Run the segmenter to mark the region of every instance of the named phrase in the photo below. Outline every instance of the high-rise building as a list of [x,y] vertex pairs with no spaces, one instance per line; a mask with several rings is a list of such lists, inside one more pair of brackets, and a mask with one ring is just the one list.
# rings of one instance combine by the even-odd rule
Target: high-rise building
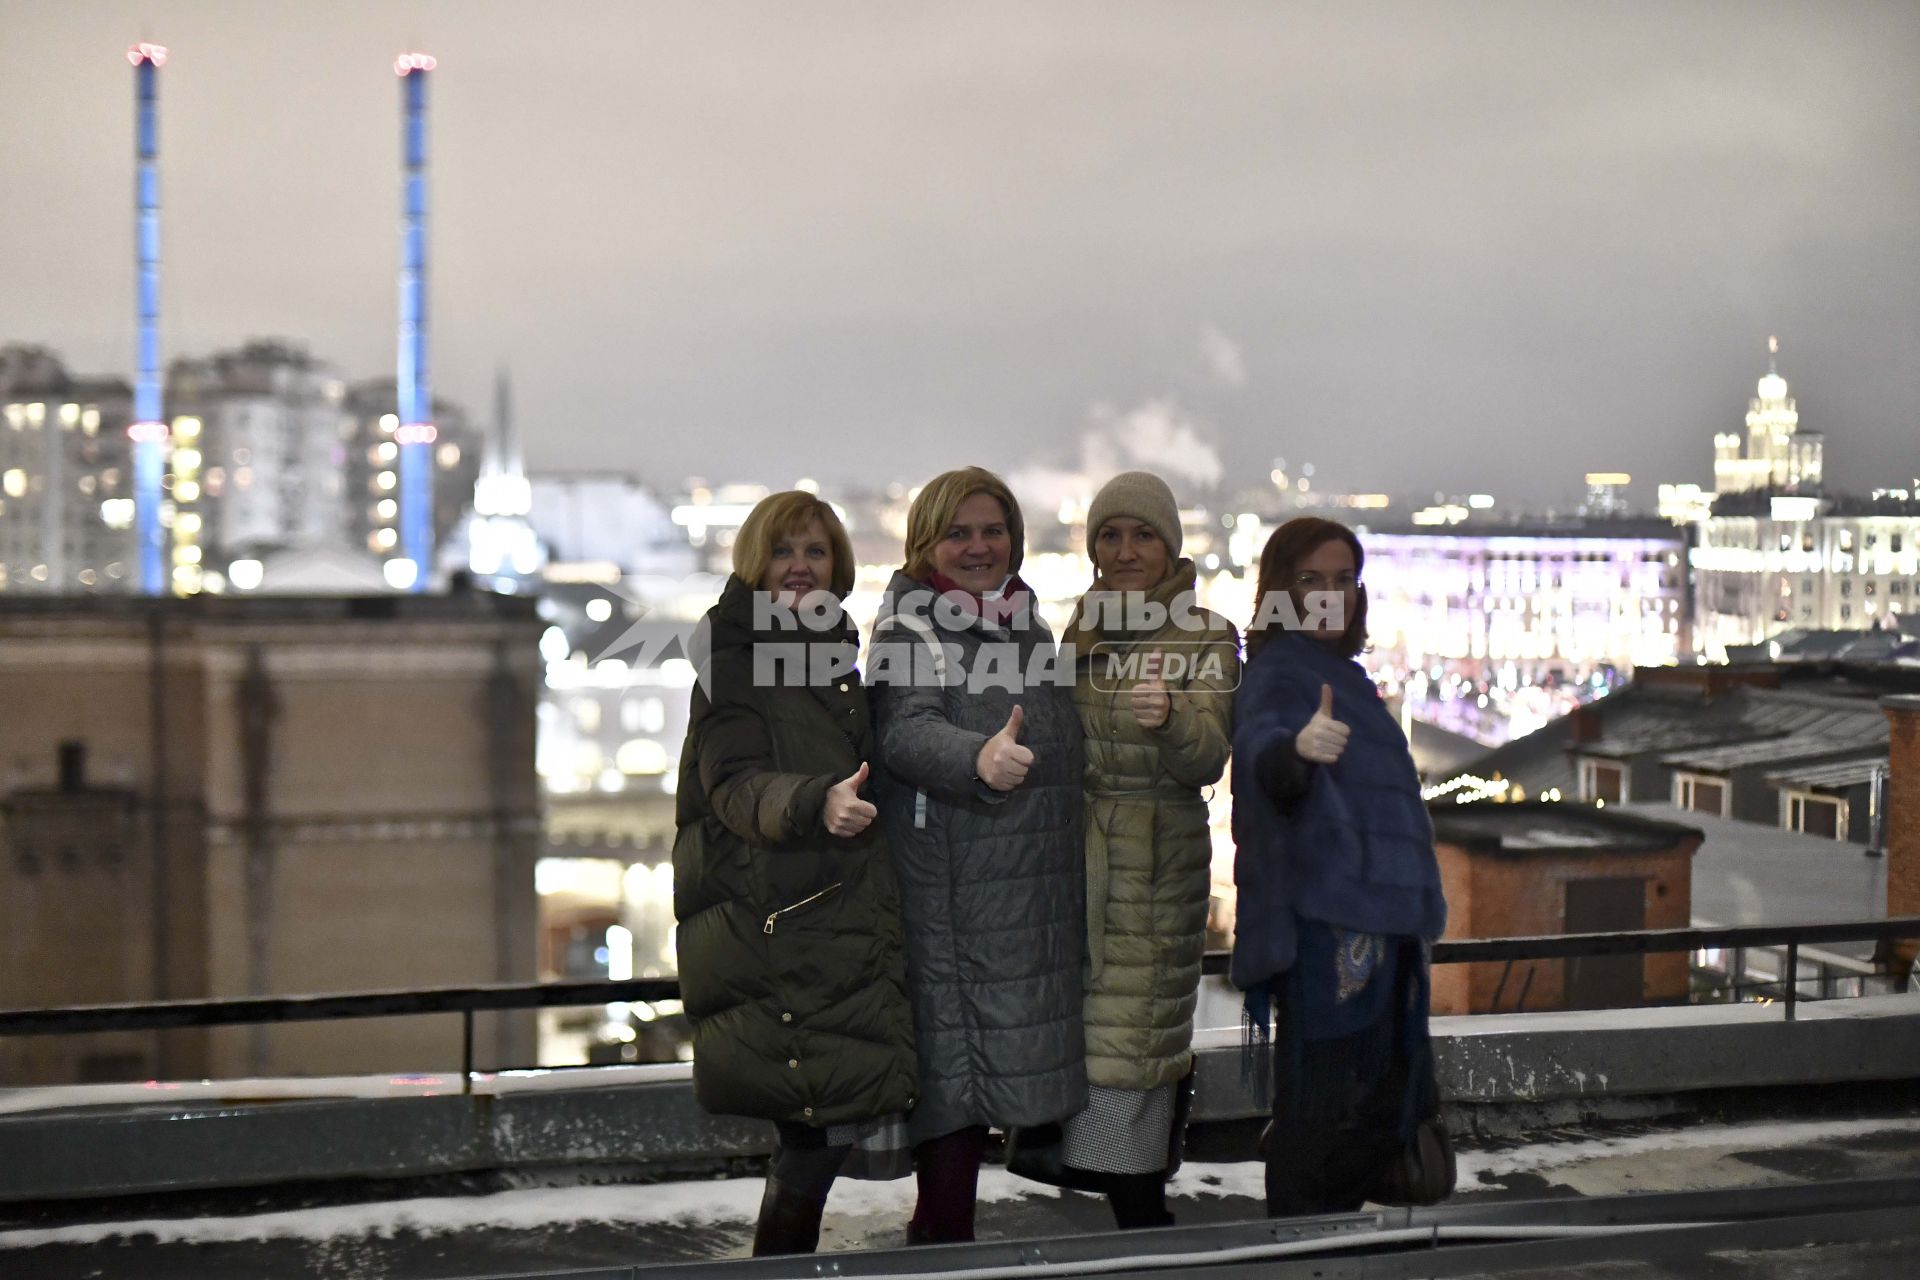
[[172,567],[177,589],[196,591],[208,575],[223,575],[233,559],[253,560],[282,549],[338,546],[346,537],[343,464],[352,423],[345,406],[346,386],[336,371],[290,343],[254,340],[235,350],[172,363],[167,389],[173,444],[169,468]]
[[0,591],[63,594],[133,590],[136,585],[132,448],[127,432],[132,406],[132,388],[119,379],[74,377],[55,354],[39,346],[0,346]]
[[1715,490],[1721,494],[1761,490],[1791,493],[1819,493],[1823,479],[1823,435],[1800,430],[1796,401],[1790,396],[1788,383],[1777,371],[1778,338],[1769,338],[1768,372],[1760,378],[1746,418],[1746,433],[1720,433],[1715,436]]
[[[345,454],[343,479],[349,540],[386,560],[398,556],[401,511],[398,431],[402,425],[395,411],[395,379],[388,377],[357,382],[349,388],[346,403],[351,425]],[[436,547],[458,526],[471,506],[482,460],[482,443],[470,426],[464,409],[451,402],[436,398],[431,409],[437,436],[433,448],[433,542]]]
[[1696,651],[1710,662],[1725,662],[1729,647],[1761,643],[1787,629],[1852,630],[1899,626],[1920,593],[1920,501],[1910,489],[1884,490],[1867,499],[1822,493],[1823,443],[1821,435],[1798,430],[1798,409],[1776,367],[1777,340],[1770,340],[1769,368],[1749,409],[1745,445],[1737,435],[1716,435],[1715,491],[1710,513],[1695,513],[1696,543],[1690,555],[1696,602],[1693,636]]

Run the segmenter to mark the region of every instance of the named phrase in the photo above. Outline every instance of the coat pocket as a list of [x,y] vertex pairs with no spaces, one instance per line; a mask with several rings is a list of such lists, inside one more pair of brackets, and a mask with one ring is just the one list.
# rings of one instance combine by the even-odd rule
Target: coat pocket
[[782,918],[801,911],[820,902],[838,892],[843,886],[844,882],[836,882],[800,900],[774,911],[766,917],[763,928],[763,933],[769,936],[773,935],[779,922]]

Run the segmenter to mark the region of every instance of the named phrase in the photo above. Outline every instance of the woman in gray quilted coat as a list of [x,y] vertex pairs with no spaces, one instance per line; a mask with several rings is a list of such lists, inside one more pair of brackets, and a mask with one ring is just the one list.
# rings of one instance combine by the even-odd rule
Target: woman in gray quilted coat
[[977,1177],[989,1129],[1057,1123],[1085,1107],[1088,1093],[1081,1015],[1085,929],[1081,731],[1053,640],[1018,572],[1024,543],[1021,510],[1003,481],[984,469],[967,468],[943,474],[922,488],[909,513],[904,565],[881,600],[867,666],[877,723],[877,798],[898,871],[920,1076],[919,1102],[910,1118],[919,1191],[908,1241],[926,1243],[972,1240]]

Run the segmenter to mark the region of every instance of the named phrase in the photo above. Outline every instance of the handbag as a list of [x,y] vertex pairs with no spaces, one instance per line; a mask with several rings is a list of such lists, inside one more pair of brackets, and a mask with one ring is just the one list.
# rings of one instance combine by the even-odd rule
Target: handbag
[[1174,1084],[1166,1175],[1170,1179],[1180,1168],[1183,1162],[1186,1130],[1190,1119],[1194,1097],[1198,1057],[1194,1056],[1184,1076]]
[[1008,1130],[1005,1137],[1005,1166],[1010,1173],[1048,1185],[1080,1191],[1101,1192],[1106,1189],[1105,1179],[1095,1172],[1076,1168],[1066,1164],[1063,1127],[1056,1122],[1033,1126],[1019,1127]]
[[1442,1118],[1436,1115],[1419,1122],[1404,1149],[1384,1169],[1366,1197],[1373,1202],[1391,1206],[1431,1206],[1447,1198],[1455,1188],[1457,1179],[1457,1162],[1450,1134]]

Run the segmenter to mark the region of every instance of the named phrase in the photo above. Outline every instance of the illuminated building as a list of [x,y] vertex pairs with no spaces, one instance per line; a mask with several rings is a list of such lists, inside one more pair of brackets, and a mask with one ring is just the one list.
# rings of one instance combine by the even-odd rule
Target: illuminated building
[[168,393],[173,445],[169,466],[171,569],[178,591],[225,588],[226,566],[233,560],[255,560],[281,549],[336,546],[346,539],[342,465],[350,423],[345,404],[345,385],[334,370],[287,342],[257,341],[202,359],[177,359],[169,369]]
[[1920,589],[1920,502],[1892,497],[1865,501],[1772,496],[1748,513],[1728,511],[1741,505],[1721,501],[1715,515],[1701,522],[1692,561],[1697,593],[1695,643],[1708,662],[1725,662],[1729,646],[1759,643],[1787,629],[1854,630],[1895,626],[1912,612]]
[[1729,647],[1761,643],[1789,628],[1828,631],[1897,627],[1920,591],[1920,501],[1911,489],[1880,490],[1869,500],[1821,494],[1822,444],[1820,435],[1799,431],[1797,409],[1771,358],[1747,418],[1748,436],[1743,453],[1737,435],[1716,436],[1716,496],[1710,513],[1696,519],[1697,538],[1691,559],[1697,602],[1693,640],[1706,661],[1725,662]]
[[0,347],[0,592],[68,594],[137,590],[133,446],[126,432],[132,409],[131,389],[122,380],[72,377],[57,357],[43,348],[15,345]]
[[1746,418],[1745,438],[1735,431],[1715,435],[1715,492],[1723,494],[1760,490],[1817,493],[1822,486],[1823,438],[1820,433],[1800,431],[1796,401],[1790,396],[1788,383],[1777,371],[1778,338],[1769,338],[1768,372],[1760,378]]
[[[347,390],[346,407],[350,421],[342,480],[346,503],[346,539],[391,563],[399,558],[401,511],[398,431],[402,424],[394,410],[395,382],[391,377],[356,382]],[[436,439],[433,449],[433,545],[437,548],[459,526],[474,498],[483,452],[480,435],[469,426],[465,410],[453,402],[435,398],[433,405]],[[437,550],[429,565],[438,563]]]
[[[1445,699],[1456,686],[1484,704],[1490,691],[1602,681],[1639,665],[1669,665],[1689,653],[1685,533],[1662,521],[1614,521],[1454,530],[1362,531],[1372,653],[1368,665],[1391,682],[1405,678],[1415,699]],[[1457,727],[1491,737],[1477,715]]]
[[532,493],[511,415],[510,391],[504,370],[497,377],[494,425],[487,442],[474,490],[471,509],[458,537],[449,541],[448,550],[461,554],[461,566],[495,590],[511,591],[528,589],[547,561],[547,550],[528,518],[532,508]]
[[1585,475],[1586,494],[1579,511],[1582,516],[1599,519],[1619,518],[1631,513],[1627,490],[1632,477],[1626,472],[1590,472]]

